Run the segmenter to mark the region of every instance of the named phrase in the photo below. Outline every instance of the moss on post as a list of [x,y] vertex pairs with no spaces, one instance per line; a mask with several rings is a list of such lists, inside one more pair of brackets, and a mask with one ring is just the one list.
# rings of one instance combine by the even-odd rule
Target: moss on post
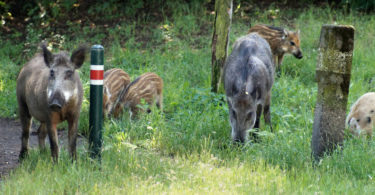
[[215,13],[214,30],[212,40],[212,76],[211,83],[212,91],[218,93],[224,93],[224,88],[222,76],[223,71],[223,67],[227,56],[228,45],[229,39],[230,29],[232,17],[232,9],[233,5],[232,0],[215,0]]
[[314,116],[314,120],[312,140],[311,144],[313,157],[317,160],[321,158],[326,152],[330,152],[342,143],[344,130],[345,126],[346,108],[349,90],[350,78],[353,52],[354,42],[354,29],[352,26],[334,25],[323,25],[320,36],[320,43],[319,52],[316,70],[316,80],[318,83],[318,88],[317,101]]

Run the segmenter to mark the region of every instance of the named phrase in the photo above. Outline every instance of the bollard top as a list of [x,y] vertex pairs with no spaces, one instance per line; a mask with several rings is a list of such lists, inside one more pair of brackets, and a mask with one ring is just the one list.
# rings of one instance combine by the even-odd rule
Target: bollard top
[[102,45],[93,45],[91,48],[91,65],[104,65],[104,49]]
[[97,45],[93,45],[91,48],[91,50],[104,50],[104,47],[102,45],[96,44]]
[[317,64],[316,70],[328,72],[332,72],[340,74],[350,74],[352,62],[354,45],[354,34],[355,30],[353,26],[349,25],[323,25],[321,29],[319,49],[318,59]]
[[354,26],[350,25],[339,25],[329,24],[325,24],[321,27],[325,28],[334,29],[340,29],[353,30],[353,31],[355,30]]
[[354,48],[354,35],[355,29],[353,26],[349,25],[323,25],[321,29],[320,40],[320,48],[325,49],[331,49],[336,50],[340,52],[351,52]]

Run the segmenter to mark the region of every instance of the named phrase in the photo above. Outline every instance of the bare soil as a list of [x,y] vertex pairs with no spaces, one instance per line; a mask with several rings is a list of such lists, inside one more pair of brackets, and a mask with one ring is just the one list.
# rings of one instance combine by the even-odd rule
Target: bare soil
[[[21,147],[21,132],[22,134],[21,124],[19,120],[12,119],[0,118],[0,181],[9,174],[11,170],[17,167],[19,163],[18,161],[18,157]],[[36,131],[38,127],[33,120],[32,130],[31,128],[29,142],[29,147],[32,148],[38,147],[38,137]],[[67,139],[67,130],[62,131],[58,130],[59,142],[59,147],[66,147]],[[79,136],[77,144],[78,146],[82,145],[84,141],[85,141],[83,137]],[[48,141],[46,145],[49,149]]]

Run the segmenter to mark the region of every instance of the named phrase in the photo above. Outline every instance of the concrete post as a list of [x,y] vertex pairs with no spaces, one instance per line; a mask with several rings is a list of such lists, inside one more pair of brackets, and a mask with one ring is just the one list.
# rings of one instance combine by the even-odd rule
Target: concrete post
[[330,152],[342,143],[345,126],[346,109],[349,90],[352,60],[354,44],[354,27],[341,25],[323,25],[320,36],[320,42],[318,58],[316,69],[316,80],[318,84],[318,88],[317,101],[315,109],[312,139],[311,148],[312,146],[312,156],[318,161],[326,152]]

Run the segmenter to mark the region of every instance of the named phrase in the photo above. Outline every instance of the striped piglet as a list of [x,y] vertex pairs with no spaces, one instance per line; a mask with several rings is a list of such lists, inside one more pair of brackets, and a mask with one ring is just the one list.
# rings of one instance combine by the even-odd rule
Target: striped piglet
[[[117,68],[113,68],[113,69],[108,70],[104,73],[103,94],[103,112],[106,118],[107,117],[108,117],[110,112],[113,108],[114,104],[116,101],[120,92],[128,86],[130,82],[130,78],[128,74],[121,69]],[[115,116],[118,116],[119,113],[115,113]]]
[[[162,99],[163,81],[157,74],[153,73],[145,73],[140,76],[130,83],[126,89],[121,92],[112,111],[115,117],[121,112],[124,108],[129,109],[131,117],[134,118],[137,114],[142,108],[138,106],[141,102],[142,98],[147,104],[152,105],[155,103],[158,108],[162,110]],[[150,112],[149,108],[147,111]]]

